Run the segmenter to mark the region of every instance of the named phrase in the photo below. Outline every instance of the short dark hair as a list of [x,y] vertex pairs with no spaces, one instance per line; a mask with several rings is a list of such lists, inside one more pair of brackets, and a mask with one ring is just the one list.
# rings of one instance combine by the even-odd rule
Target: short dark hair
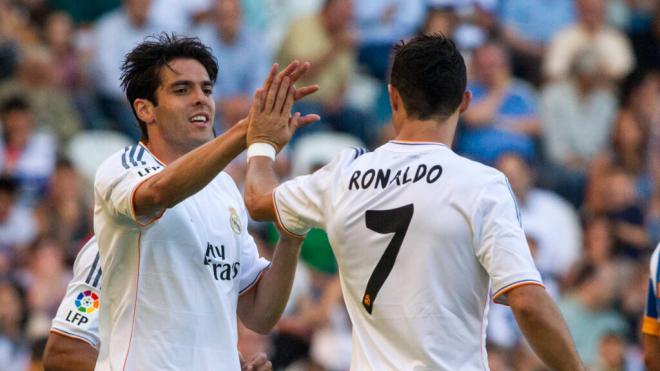
[[31,107],[28,102],[27,98],[22,95],[14,95],[5,100],[0,106],[0,117],[3,117],[9,113],[15,111],[30,111]]
[[444,119],[456,111],[462,101],[467,84],[466,67],[463,58],[453,42],[442,34],[419,35],[406,42],[402,42],[394,47],[394,55],[390,78],[390,84],[399,91],[407,113],[413,117],[424,120],[434,117]]
[[139,124],[143,139],[148,139],[146,124],[140,120],[132,106],[135,99],[147,99],[157,106],[156,91],[160,83],[160,72],[162,68],[169,65],[172,60],[180,58],[194,59],[204,66],[211,81],[215,83],[218,71],[218,64],[210,49],[197,38],[181,37],[167,32],[149,36],[129,53],[126,56],[122,66],[121,85],[125,92],[134,114]]
[[0,175],[0,193],[5,193],[13,196],[17,194],[18,190],[18,185],[17,181],[13,178],[7,175]]

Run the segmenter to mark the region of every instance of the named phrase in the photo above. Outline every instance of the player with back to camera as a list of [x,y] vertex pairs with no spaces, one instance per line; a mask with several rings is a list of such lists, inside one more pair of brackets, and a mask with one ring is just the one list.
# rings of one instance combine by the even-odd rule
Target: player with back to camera
[[[489,291],[495,301],[510,305],[525,337],[542,360],[554,370],[579,370],[583,368],[563,318],[542,285],[541,278],[532,260],[508,181],[500,171],[458,156],[450,149],[459,115],[467,109],[472,96],[466,89],[466,68],[460,53],[449,39],[439,35],[417,36],[395,48],[389,88],[392,117],[396,138],[371,152],[355,148],[345,150],[324,167],[310,175],[298,177],[279,185],[273,169],[275,152],[288,141],[297,124],[297,113],[290,121],[288,112],[274,112],[272,101],[278,99],[276,80],[269,90],[257,90],[247,138],[258,137],[269,143],[257,143],[249,146],[245,198],[247,207],[252,217],[258,220],[277,220],[285,232],[302,238],[312,226],[325,229],[337,260],[344,298],[353,326],[352,370],[488,370],[485,340]],[[273,127],[273,115],[281,117]]]
[[[160,34],[139,44],[128,54],[122,67],[122,84],[141,129],[143,140],[112,155],[101,164],[95,178],[94,229],[99,248],[101,268],[102,305],[99,313],[100,347],[95,370],[240,370],[237,346],[237,315],[248,328],[261,333],[267,333],[279,319],[289,296],[301,239],[281,238],[270,262],[260,257],[254,241],[247,231],[248,218],[241,195],[233,181],[222,169],[246,148],[247,119],[242,120],[215,139],[212,130],[215,112],[212,90],[217,74],[218,66],[209,49],[197,39]],[[309,68],[309,64],[294,62],[278,74],[274,65],[263,87],[268,88],[274,79],[292,84]],[[317,87],[287,88],[286,103],[289,111],[294,100],[314,91]],[[304,116],[299,122],[317,121],[318,116]]]

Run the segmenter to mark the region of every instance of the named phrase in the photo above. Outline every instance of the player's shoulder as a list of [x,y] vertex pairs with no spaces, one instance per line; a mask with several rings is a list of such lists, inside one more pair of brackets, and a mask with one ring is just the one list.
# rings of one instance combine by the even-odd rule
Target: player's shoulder
[[452,152],[451,161],[448,165],[452,167],[455,172],[461,176],[453,177],[463,182],[465,187],[475,187],[479,188],[496,183],[507,183],[506,177],[502,172],[492,167],[470,159]]
[[93,236],[85,243],[78,253],[75,259],[73,267],[74,271],[75,272],[79,271],[84,268],[92,265],[99,253],[98,244],[95,236]]
[[74,280],[81,284],[83,283],[89,286],[96,287],[98,288],[100,284],[101,270],[101,265],[98,245],[96,237],[92,237],[83,247],[79,252],[73,265]]
[[344,169],[348,168],[355,162],[365,155],[370,152],[365,148],[352,146],[341,150],[322,168],[323,171],[340,172]]
[[131,145],[126,146],[112,154],[107,159],[103,161],[97,170],[96,177],[96,182],[115,177],[128,171],[135,173],[137,176],[142,177],[159,170],[165,166],[147,149],[143,143],[136,143]]

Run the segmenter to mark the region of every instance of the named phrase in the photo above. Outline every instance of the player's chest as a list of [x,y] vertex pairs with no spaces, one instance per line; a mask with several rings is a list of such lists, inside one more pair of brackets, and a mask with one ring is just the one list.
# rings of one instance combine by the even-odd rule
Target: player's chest
[[217,283],[227,282],[231,283],[236,280],[240,272],[240,256],[243,226],[247,221],[242,219],[238,200],[226,197],[210,197],[202,193],[193,196],[166,212],[159,224],[162,236],[168,236],[166,243],[173,247],[169,250],[176,255],[174,259],[190,268],[193,275],[203,279],[209,279]]

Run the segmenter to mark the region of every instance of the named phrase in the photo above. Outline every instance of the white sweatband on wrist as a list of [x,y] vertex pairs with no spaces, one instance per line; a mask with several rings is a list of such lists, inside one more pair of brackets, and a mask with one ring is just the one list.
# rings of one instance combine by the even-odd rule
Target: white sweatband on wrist
[[248,162],[251,157],[259,156],[263,156],[268,157],[275,161],[276,151],[275,147],[268,143],[259,142],[257,143],[250,144],[247,150],[247,158]]

